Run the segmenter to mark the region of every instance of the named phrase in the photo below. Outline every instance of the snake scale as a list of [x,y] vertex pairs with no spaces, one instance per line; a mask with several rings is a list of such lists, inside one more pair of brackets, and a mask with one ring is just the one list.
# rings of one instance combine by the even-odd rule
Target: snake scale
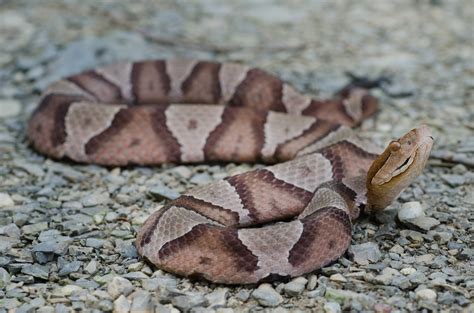
[[357,137],[352,128],[377,111],[377,99],[362,88],[348,84],[333,99],[318,100],[301,93],[274,75],[260,69],[233,63],[172,59],[115,64],[94,69],[56,81],[44,93],[28,124],[28,138],[36,150],[56,159],[66,158],[74,161],[112,166],[215,162],[262,162],[268,166],[220,180],[188,191],[151,215],[139,231],[135,245],[140,255],[164,270],[183,276],[203,278],[210,281],[227,284],[245,284],[296,276],[313,271],[338,259],[350,246],[352,223],[362,211],[373,214],[387,206],[419,175],[426,163],[433,141],[427,126],[416,128],[389,144],[385,150]]

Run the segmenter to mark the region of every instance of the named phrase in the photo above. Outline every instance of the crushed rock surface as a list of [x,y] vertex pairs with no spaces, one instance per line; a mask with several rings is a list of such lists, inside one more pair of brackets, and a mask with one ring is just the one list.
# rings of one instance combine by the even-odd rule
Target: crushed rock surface
[[[160,312],[338,312],[342,311],[409,312],[418,311],[471,312],[474,286],[472,235],[474,200],[474,175],[472,166],[432,158],[423,174],[381,215],[374,219],[362,218],[355,224],[352,251],[330,266],[291,281],[251,286],[223,286],[177,277],[156,269],[139,258],[134,243],[136,232],[149,215],[171,198],[193,186],[251,169],[252,165],[245,164],[112,168],[50,160],[36,153],[28,146],[25,136],[26,121],[38,102],[39,92],[53,80],[91,67],[116,61],[149,58],[187,57],[241,62],[274,72],[300,89],[316,97],[327,97],[347,82],[346,72],[368,77],[389,76],[393,83],[373,92],[381,99],[381,113],[360,127],[361,134],[382,145],[422,122],[432,127],[436,141],[434,149],[440,156],[472,161],[474,154],[474,52],[472,36],[474,9],[471,1],[294,1],[208,1],[198,2],[170,1],[43,1],[0,1],[0,312],[67,312],[71,311]],[[418,202],[405,205],[401,221],[398,212],[403,203]]]

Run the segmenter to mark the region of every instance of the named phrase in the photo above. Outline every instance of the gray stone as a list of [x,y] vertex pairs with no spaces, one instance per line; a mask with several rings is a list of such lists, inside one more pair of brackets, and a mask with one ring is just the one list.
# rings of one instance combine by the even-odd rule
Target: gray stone
[[131,244],[125,244],[119,247],[119,251],[122,256],[126,258],[136,258],[138,257],[138,253],[135,246]]
[[420,202],[414,201],[410,202],[404,203],[398,213],[398,219],[404,223],[407,219],[408,220],[420,217],[425,215],[424,210]]
[[426,288],[422,288],[424,289],[420,289],[415,292],[416,298],[420,300],[433,301],[435,301],[437,297],[437,295],[436,291]]
[[458,255],[458,259],[463,260],[470,260],[474,258],[474,249],[470,248],[465,248],[461,250],[461,251]]
[[101,300],[98,304],[98,308],[103,311],[108,312],[108,311],[112,311],[113,307],[113,302],[107,299],[103,299],[105,300]]
[[98,262],[96,260],[92,260],[87,264],[88,265],[84,267],[84,271],[89,274],[91,275],[97,272],[97,270]]
[[430,267],[434,269],[439,269],[445,266],[447,259],[446,257],[442,255],[437,255],[431,264]]
[[344,303],[347,301],[356,301],[362,304],[367,307],[372,307],[376,302],[376,300],[369,296],[364,294],[351,291],[335,289],[331,288],[327,288],[324,297],[330,301],[334,301],[340,303]]
[[1,227],[0,228],[0,234],[5,235],[9,237],[16,238],[20,238],[21,234],[21,231],[16,224],[12,223]]
[[19,239],[10,237],[2,236],[0,236],[0,253],[5,253],[9,251],[15,244],[19,243]]
[[94,192],[85,196],[80,200],[83,206],[88,207],[95,206],[107,203],[111,200],[110,199],[109,194],[106,192]]
[[414,242],[418,242],[419,243],[424,241],[424,239],[423,234],[417,231],[409,230],[401,230],[400,233],[400,235],[409,239]]
[[1,193],[0,191],[0,207],[12,206],[14,205],[14,201],[13,200],[10,196],[10,195],[6,193]]
[[158,184],[148,189],[149,193],[155,197],[160,200],[163,199],[173,200],[179,197],[180,196],[179,192],[169,188],[166,186],[162,184]]
[[38,244],[33,247],[33,252],[53,253],[59,255],[63,255],[65,254],[70,243],[69,241],[55,242],[57,241],[45,241],[47,242],[42,242]]
[[12,99],[4,99],[0,98],[0,118],[3,118],[10,117],[18,115],[21,111],[21,104],[18,100]]
[[0,267],[3,267],[9,264],[10,262],[10,258],[2,256],[0,256]]
[[58,313],[68,313],[69,311],[68,309],[64,304],[60,303],[55,306],[55,312]]
[[29,264],[22,267],[21,272],[27,275],[30,275],[36,278],[47,280],[49,276],[49,268],[46,266],[35,264]]
[[399,272],[396,270],[388,267],[383,269],[380,275],[378,275],[374,278],[376,282],[386,285],[389,285],[392,281],[394,276],[399,275]]
[[59,271],[58,275],[61,276],[66,276],[74,272],[77,272],[82,264],[82,262],[78,261],[74,261],[67,263],[62,266]]
[[404,222],[405,224],[410,225],[422,230],[427,231],[440,224],[440,223],[437,219],[430,217],[423,216],[417,218],[406,220]]
[[39,223],[38,223],[26,225],[21,228],[23,233],[24,234],[28,235],[33,234],[35,234],[47,229],[48,227],[48,223],[46,222],[41,222]]
[[25,47],[35,32],[35,28],[32,24],[28,22],[26,16],[23,16],[21,12],[16,12],[13,10],[9,10],[5,9],[0,12],[0,19],[2,22],[2,32],[0,32],[0,45],[2,46],[2,50],[12,52],[18,49]]
[[150,278],[144,273],[142,272],[130,272],[125,274],[124,274],[121,276],[127,279],[134,280],[138,280]]
[[132,300],[132,302],[130,310],[131,313],[152,312],[153,311],[153,307],[151,301],[151,296],[149,292],[143,290],[139,290],[134,292],[131,296]]
[[391,282],[392,285],[397,287],[401,289],[407,289],[411,287],[412,285],[409,278],[401,275],[400,275],[393,277],[393,278]]
[[42,297],[40,296],[36,298],[31,300],[29,304],[34,308],[39,308],[44,306],[46,302],[46,300]]
[[207,300],[209,304],[208,308],[216,308],[225,306],[228,293],[228,289],[226,288],[217,288],[212,292],[206,295],[205,297]]
[[9,273],[2,267],[0,267],[0,290],[4,288],[10,281],[11,277]]
[[305,294],[306,295],[311,298],[319,297],[323,297],[325,295],[326,291],[326,286],[322,284],[321,284],[315,289],[310,291]]
[[114,276],[108,285],[107,290],[111,297],[114,299],[118,298],[121,295],[127,296],[132,292],[134,288],[131,282],[127,279],[119,276]]
[[44,170],[43,170],[42,166],[20,159],[15,159],[13,162],[13,166],[14,166],[23,170],[32,175],[39,177],[43,177],[45,174]]
[[43,231],[39,234],[38,239],[39,241],[43,242],[50,241],[50,242],[54,241],[58,242],[67,241],[71,240],[71,238],[67,236],[63,236],[60,231],[59,231],[55,229],[50,229]]
[[166,306],[159,303],[154,303],[155,311],[155,312],[160,313],[178,313],[180,312],[169,304],[167,305]]
[[350,251],[354,256],[354,261],[361,265],[367,265],[371,262],[378,262],[381,257],[381,253],[378,247],[378,244],[374,242],[368,242],[361,244],[355,245],[351,245]]
[[164,276],[160,276],[149,279],[144,279],[142,282],[142,286],[147,290],[152,291],[156,290],[161,287],[162,288],[176,288],[177,284],[177,280],[172,277]]
[[192,170],[185,166],[177,166],[172,169],[171,168],[171,172],[177,174],[177,176],[178,176],[184,179],[189,179],[193,173],[192,174]]
[[339,282],[343,282],[341,283],[347,282],[347,280],[342,274],[338,273],[334,274],[332,274],[329,279],[332,281]]
[[423,273],[419,272],[414,272],[416,273],[409,274],[407,277],[411,283],[416,284],[414,285],[419,285],[425,283],[427,279],[425,275]]
[[308,282],[306,288],[309,290],[313,290],[317,285],[317,276],[313,274],[310,274],[308,278]]
[[100,285],[97,283],[88,279],[80,278],[74,282],[75,284],[76,285],[86,289],[94,290],[98,288]]
[[252,293],[252,297],[257,300],[260,305],[268,307],[275,307],[279,305],[279,304],[283,302],[283,297],[269,284],[265,283],[260,285],[259,285],[257,289],[255,289]]
[[193,176],[190,180],[191,183],[201,185],[211,182],[213,180],[211,176],[207,173],[198,173],[194,175]]
[[61,289],[57,291],[59,295],[68,297],[74,294],[80,293],[83,290],[82,287],[75,285],[66,285],[59,288]]
[[446,305],[452,305],[455,301],[456,299],[452,293],[448,291],[438,294],[437,299],[438,303]]
[[102,248],[103,245],[105,240],[101,239],[93,238],[87,238],[86,241],[86,246],[96,248]]
[[342,312],[341,309],[340,304],[336,302],[328,302],[326,303],[325,303],[323,308],[325,313],[338,313]]
[[451,187],[455,187],[463,185],[465,182],[465,177],[461,175],[449,174],[443,174],[442,176],[441,174],[441,178],[448,183]]
[[250,292],[249,291],[245,289],[241,289],[236,295],[236,297],[240,300],[244,302],[247,301],[250,296]]
[[407,267],[408,268],[404,268],[399,271],[404,275],[410,275],[414,273],[416,273],[416,269],[415,268]]
[[120,295],[113,303],[113,311],[117,313],[128,313],[130,310],[131,306],[129,302],[125,296],[124,295]]
[[203,306],[207,306],[209,303],[207,299],[202,295],[197,293],[188,293],[190,294],[181,295],[174,297],[172,300],[173,305],[179,309],[186,312],[187,311],[194,307]]
[[13,221],[16,225],[20,227],[24,225],[25,225],[28,220],[29,216],[25,214],[21,213],[17,213],[13,215]]
[[449,242],[448,242],[447,246],[449,250],[453,250],[455,249],[459,250],[465,247],[465,245],[466,244],[457,242],[451,241]]
[[306,278],[302,277],[297,277],[288,283],[284,285],[284,292],[290,296],[297,296],[303,292],[305,290],[306,284],[308,281]]

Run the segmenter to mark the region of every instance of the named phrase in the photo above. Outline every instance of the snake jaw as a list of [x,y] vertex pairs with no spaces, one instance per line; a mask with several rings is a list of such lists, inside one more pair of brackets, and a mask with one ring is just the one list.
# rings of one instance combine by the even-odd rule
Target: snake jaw
[[381,210],[390,204],[416,177],[420,175],[427,162],[433,143],[433,138],[428,127],[423,125],[418,128],[412,130],[407,133],[396,141],[392,141],[385,150],[373,163],[369,170],[367,177],[367,199],[368,197],[366,212],[370,213],[376,211]]

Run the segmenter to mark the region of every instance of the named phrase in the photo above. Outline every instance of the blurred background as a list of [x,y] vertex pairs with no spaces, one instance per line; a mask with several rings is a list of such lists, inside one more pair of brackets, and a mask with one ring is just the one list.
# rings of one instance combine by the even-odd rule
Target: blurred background
[[[133,60],[147,58],[187,57],[242,62],[264,68],[278,74],[304,91],[318,95],[327,96],[347,82],[345,72],[372,77],[383,75],[391,77],[394,84],[387,86],[393,93],[406,93],[412,96],[399,99],[385,98],[382,119],[389,125],[380,125],[384,130],[393,129],[397,135],[409,126],[404,121],[418,120],[428,122],[440,131],[450,130],[450,140],[464,138],[472,120],[473,68],[474,5],[472,1],[414,0],[380,1],[216,1],[212,0],[200,1],[39,1],[0,1],[0,66],[1,92],[4,97],[41,90],[52,80],[98,65],[120,60]],[[438,144],[445,139],[441,135]]]

